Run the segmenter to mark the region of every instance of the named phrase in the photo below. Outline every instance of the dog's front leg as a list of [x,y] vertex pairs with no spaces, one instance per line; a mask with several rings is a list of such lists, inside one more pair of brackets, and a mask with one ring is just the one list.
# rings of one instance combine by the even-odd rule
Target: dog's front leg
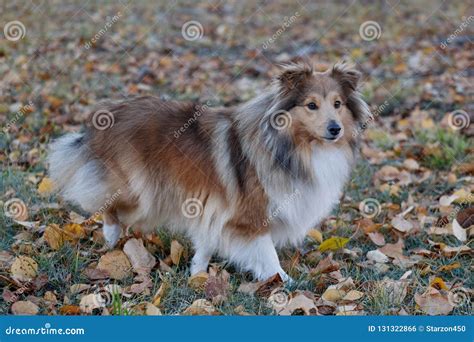
[[200,246],[196,246],[196,250],[195,254],[192,259],[191,264],[191,270],[190,268],[191,275],[194,275],[200,272],[207,272],[207,270],[212,253],[208,248]]
[[271,236],[269,233],[259,236],[251,240],[243,240],[230,244],[230,261],[236,264],[247,271],[251,271],[258,280],[265,280],[278,273],[284,281],[291,281],[291,279],[283,269],[281,268],[277,253],[272,240]]

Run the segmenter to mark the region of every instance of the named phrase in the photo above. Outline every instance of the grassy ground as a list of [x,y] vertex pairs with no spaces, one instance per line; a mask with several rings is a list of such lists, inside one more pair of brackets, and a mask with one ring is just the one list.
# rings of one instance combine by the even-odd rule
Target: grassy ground
[[[425,2],[370,5],[363,1],[316,4],[307,1],[250,4],[215,2],[161,2],[153,5],[142,2],[81,2],[65,4],[52,1],[2,3],[2,23],[20,19],[26,30],[24,38],[14,41],[2,38],[0,42],[0,118],[4,135],[0,134],[0,158],[1,166],[0,200],[2,205],[12,198],[20,199],[29,211],[25,221],[38,222],[39,229],[28,229],[14,221],[5,210],[0,212],[0,284],[13,293],[26,284],[16,281],[11,271],[13,258],[20,255],[31,256],[37,263],[36,282],[43,276],[45,283],[37,286],[26,283],[27,290],[15,299],[32,301],[43,314],[59,314],[66,305],[78,306],[83,296],[94,289],[71,295],[70,287],[76,284],[103,285],[116,283],[125,289],[138,282],[131,274],[120,280],[92,280],[82,271],[94,266],[104,254],[99,232],[100,222],[87,225],[85,237],[54,250],[43,236],[44,228],[56,223],[61,227],[71,221],[71,212],[82,213],[52,194],[45,194],[40,185],[47,172],[45,161],[47,142],[64,132],[79,130],[90,108],[102,98],[119,98],[142,94],[158,94],[166,98],[210,100],[213,105],[231,105],[246,100],[259,92],[277,70],[275,63],[308,58],[321,69],[342,58],[351,59],[364,74],[363,94],[376,114],[376,121],[364,132],[360,158],[340,205],[319,229],[324,241],[336,236],[351,238],[346,246],[330,252],[319,252],[320,242],[308,238],[300,248],[281,251],[282,264],[296,281],[286,287],[292,296],[303,291],[316,302],[330,286],[349,276],[353,281],[352,289],[363,293],[362,298],[352,301],[334,300],[328,313],[333,315],[344,305],[354,305],[349,311],[359,314],[423,314],[427,312],[415,302],[415,296],[433,288],[441,289],[443,296],[459,286],[469,291],[473,288],[472,251],[447,253],[439,242],[451,247],[472,246],[472,240],[461,241],[449,231],[435,235],[430,229],[437,220],[472,205],[472,196],[442,207],[440,198],[460,190],[472,193],[472,126],[458,131],[449,122],[449,114],[458,109],[470,114],[473,77],[468,71],[473,25],[468,19],[473,10],[461,2]],[[157,305],[163,314],[180,314],[196,300],[207,297],[206,291],[193,289],[188,283],[191,246],[185,238],[158,231],[154,241],[143,238],[148,251],[170,266],[156,266],[149,275],[151,282],[146,291],[113,296],[107,308],[111,314],[140,314],[139,303],[151,303],[160,286],[166,289]],[[237,272],[222,260],[213,260],[218,268],[230,272],[227,300],[215,304],[216,311],[223,314],[247,313],[261,315],[275,313],[266,297],[236,291],[241,284],[252,280],[250,275]],[[367,252],[378,248],[363,228],[373,224],[388,244],[403,241],[403,253],[413,264],[400,267],[395,257],[382,265],[368,263]],[[399,280],[408,270],[407,294],[400,302],[395,301],[387,283]],[[202,26],[202,38],[195,40],[183,40],[182,25],[196,19]],[[376,199],[380,205],[377,215],[364,221],[358,205],[367,198]],[[358,29],[367,21],[376,21],[382,34],[375,40],[364,40]],[[400,232],[391,225],[392,217],[413,206],[405,216],[414,226],[409,232]],[[310,273],[329,253],[338,264],[334,272]],[[177,266],[170,262],[172,240],[180,241],[186,252]],[[0,313],[12,313],[12,301],[4,291],[0,304]],[[468,302],[452,307],[451,314],[467,315],[473,312]],[[381,170],[389,164],[399,172],[389,180]],[[444,49],[442,43],[463,24],[467,25]],[[406,159],[417,161],[418,168],[406,167]],[[85,48],[94,36],[98,37],[91,48]],[[442,279],[442,285],[432,285],[436,278]],[[424,226],[424,218],[434,223]]]

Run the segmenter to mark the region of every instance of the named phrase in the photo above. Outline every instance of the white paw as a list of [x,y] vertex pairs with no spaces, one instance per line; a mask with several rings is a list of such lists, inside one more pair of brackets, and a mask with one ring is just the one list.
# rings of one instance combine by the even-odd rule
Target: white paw
[[121,234],[122,231],[120,226],[118,225],[108,225],[104,224],[103,229],[103,233],[106,244],[109,248],[114,248],[120,238]]

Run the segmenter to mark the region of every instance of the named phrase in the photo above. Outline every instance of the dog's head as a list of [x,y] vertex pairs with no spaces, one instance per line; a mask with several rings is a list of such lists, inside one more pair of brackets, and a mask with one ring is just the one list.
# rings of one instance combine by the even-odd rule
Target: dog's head
[[357,91],[361,78],[361,74],[351,66],[344,63],[338,63],[325,72],[315,72],[309,64],[293,64],[286,66],[276,80],[279,91],[279,100],[271,110],[277,114],[272,118],[277,122],[282,120],[281,116],[286,116],[287,129],[291,131],[296,140],[307,143],[314,142],[324,144],[329,144],[341,141],[350,141],[359,124],[370,117],[370,110]]

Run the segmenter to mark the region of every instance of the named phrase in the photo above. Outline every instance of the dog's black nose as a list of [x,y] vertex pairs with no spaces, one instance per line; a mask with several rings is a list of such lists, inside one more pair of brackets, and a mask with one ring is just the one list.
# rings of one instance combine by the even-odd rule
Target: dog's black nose
[[333,120],[331,121],[330,121],[328,126],[327,129],[330,135],[334,137],[335,137],[340,133],[341,129],[341,127],[336,123],[337,122]]

